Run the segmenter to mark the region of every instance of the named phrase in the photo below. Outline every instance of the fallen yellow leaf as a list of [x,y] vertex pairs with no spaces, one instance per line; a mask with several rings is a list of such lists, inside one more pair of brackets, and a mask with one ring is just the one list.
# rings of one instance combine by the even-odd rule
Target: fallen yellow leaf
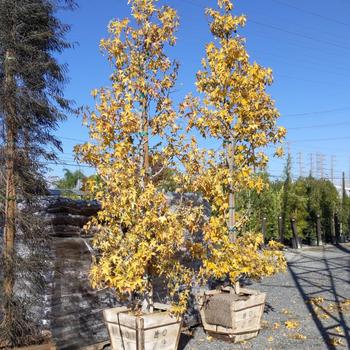
[[330,311],[332,311],[336,309],[337,309],[337,305],[332,303],[330,304],[329,304],[327,309]]
[[282,309],[282,313],[286,315],[290,314],[290,311],[287,309]]
[[276,322],[277,323],[274,323],[272,328],[275,329],[279,329],[280,327],[280,323]]
[[340,327],[339,326],[335,328],[335,329],[337,333],[337,334],[342,335],[344,335],[344,330]]
[[293,339],[302,340],[306,340],[307,338],[306,336],[300,333],[293,333],[295,334],[291,334],[289,337]]
[[342,340],[338,338],[331,338],[329,342],[330,345],[333,346],[344,346],[344,344]]
[[285,320],[285,325],[287,329],[293,329],[297,328],[300,324],[298,321],[292,320],[287,320],[286,322]]
[[267,321],[263,320],[261,323],[261,327],[264,328],[268,328],[269,324]]
[[341,302],[340,301],[339,307],[341,310],[342,311],[350,311],[350,299],[347,299],[345,300]]
[[311,304],[315,305],[319,305],[323,303],[324,303],[324,298],[322,297],[315,297],[311,298],[307,301]]

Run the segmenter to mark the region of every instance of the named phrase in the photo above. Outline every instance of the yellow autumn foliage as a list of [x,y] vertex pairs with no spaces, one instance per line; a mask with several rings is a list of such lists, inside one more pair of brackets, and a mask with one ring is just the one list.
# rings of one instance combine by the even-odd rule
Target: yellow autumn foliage
[[[181,104],[180,113],[188,116],[188,131],[195,127],[205,138],[216,138],[222,142],[223,148],[217,152],[202,150],[194,136],[189,142],[181,132],[178,120],[179,114],[172,105],[171,92],[176,83],[178,64],[168,58],[165,52],[176,43],[175,33],[179,23],[176,11],[168,6],[157,7],[157,0],[129,0],[133,18],[112,21],[109,25],[109,38],[101,40],[101,47],[114,69],[110,79],[110,87],[92,90],[96,103],[95,109],[84,116],[84,122],[89,128],[91,142],[75,147],[79,159],[95,167],[98,176],[90,178],[85,185],[91,196],[100,202],[102,207],[97,216],[88,223],[87,228],[95,230],[94,247],[97,252],[92,265],[90,276],[94,287],[111,287],[121,297],[137,294],[149,295],[153,280],[158,277],[168,281],[168,293],[173,305],[173,312],[179,314],[185,311],[191,285],[197,277],[202,281],[213,277],[221,279],[228,276],[233,283],[241,276],[261,277],[268,276],[285,269],[285,260],[278,243],[272,241],[264,247],[262,234],[246,233],[231,241],[228,223],[230,190],[238,191],[244,188],[252,188],[262,191],[265,187],[264,182],[254,174],[254,169],[266,166],[268,159],[262,148],[270,144],[278,144],[285,134],[285,129],[276,127],[278,113],[271,98],[266,92],[266,86],[272,83],[272,71],[250,62],[243,39],[234,33],[247,22],[244,16],[235,17],[231,13],[233,6],[230,0],[218,0],[219,11],[208,9],[206,14],[212,18],[211,31],[218,39],[219,45],[212,43],[207,45],[203,69],[197,76],[197,90],[204,95],[203,102],[190,96]],[[204,207],[194,207],[191,202],[182,201],[173,207],[160,187],[162,175],[168,169],[174,170],[174,179],[178,185],[178,193],[181,198],[186,192],[199,193],[210,204],[211,212],[208,220],[204,220]],[[199,274],[182,261],[185,253],[187,258],[202,262]],[[226,145],[230,141],[234,166],[233,172],[227,165]],[[242,219],[237,212],[235,230],[239,232]],[[198,232],[202,232],[202,237],[198,240]]]
[[245,45],[245,40],[236,32],[247,23],[245,16],[236,16],[232,15],[233,3],[229,0],[218,0],[218,10],[207,9],[206,13],[210,19],[210,31],[217,40],[206,45],[206,56],[202,61],[203,68],[198,72],[196,84],[200,97],[188,96],[181,105],[181,111],[188,119],[188,131],[197,130],[203,138],[217,141],[219,149],[214,152],[200,148],[195,138],[188,146],[189,150],[183,157],[184,174],[182,180],[189,191],[201,193],[211,206],[211,217],[203,226],[203,248],[200,257],[203,263],[200,275],[204,279],[229,277],[233,284],[242,276],[258,277],[269,276],[286,268],[286,262],[280,244],[271,241],[267,247],[263,247],[263,236],[257,233],[241,233],[245,215],[235,211],[234,195],[244,189],[253,189],[261,193],[266,187],[265,181],[257,175],[256,170],[265,168],[268,162],[268,158],[265,152],[267,146],[276,145],[276,155],[281,156],[283,152],[279,145],[285,136],[286,129],[276,126],[279,114],[271,97],[265,90],[273,82],[272,69],[263,67],[255,62],[251,63]]
[[177,168],[175,160],[182,150],[182,137],[178,134],[177,115],[169,94],[176,81],[178,64],[167,57],[165,53],[166,48],[175,44],[175,34],[178,24],[176,11],[168,6],[156,7],[156,0],[130,0],[133,20],[126,19],[112,21],[109,25],[109,38],[101,40],[101,46],[114,68],[110,88],[104,88],[91,92],[97,101],[95,111],[85,114],[85,122],[89,127],[91,142],[75,147],[80,159],[96,168],[98,177],[89,179],[86,186],[92,197],[99,201],[102,207],[97,216],[88,223],[88,228],[95,229],[94,247],[98,253],[94,259],[90,274],[93,287],[111,287],[121,297],[138,293],[142,295],[149,294],[154,277],[160,277],[168,281],[169,295],[173,302],[173,311],[181,314],[185,309],[194,272],[182,263],[180,258],[187,246],[191,249],[190,239],[186,238],[184,232],[195,232],[200,210],[179,204],[176,208],[171,207],[167,197],[158,187],[163,171]]

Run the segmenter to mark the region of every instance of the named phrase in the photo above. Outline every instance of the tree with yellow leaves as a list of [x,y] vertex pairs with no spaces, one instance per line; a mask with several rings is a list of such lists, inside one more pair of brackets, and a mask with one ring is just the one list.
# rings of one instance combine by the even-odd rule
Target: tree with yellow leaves
[[[241,275],[259,277],[272,274],[285,268],[285,261],[276,242],[272,242],[262,250],[263,238],[261,234],[249,234],[237,237],[243,220],[242,214],[235,211],[235,193],[243,189],[263,190],[265,185],[263,179],[254,172],[267,166],[268,158],[264,150],[267,145],[280,143],[285,135],[285,129],[276,125],[279,114],[272,99],[265,90],[273,81],[271,68],[264,68],[255,62],[251,64],[245,45],[245,39],[236,32],[246,24],[246,16],[236,16],[232,15],[233,5],[230,0],[218,0],[218,10],[207,9],[206,14],[211,18],[210,31],[217,40],[206,45],[206,58],[202,60],[203,69],[197,73],[197,89],[203,99],[188,96],[182,106],[182,112],[189,117],[189,129],[196,128],[204,138],[217,140],[223,147],[217,152],[200,150],[193,138],[191,150],[184,158],[184,166],[186,170],[185,180],[190,190],[202,193],[205,199],[211,204],[212,214],[203,231],[204,241],[201,257],[203,263],[202,276],[220,278],[229,277],[232,283],[236,282]],[[282,149],[276,146],[276,155],[281,155]]]
[[85,184],[95,198],[101,202],[102,208],[97,217],[87,225],[98,229],[93,243],[98,253],[91,270],[91,279],[94,287],[113,287],[119,296],[141,295],[146,303],[145,311],[153,312],[152,283],[155,277],[161,277],[169,282],[169,295],[173,301],[173,312],[182,313],[185,309],[193,272],[183,265],[180,258],[186,245],[185,230],[190,233],[196,229],[197,214],[189,208],[180,205],[172,209],[164,192],[160,190],[163,172],[176,168],[175,158],[179,156],[183,139],[179,136],[176,113],[170,95],[176,83],[178,64],[167,57],[165,53],[166,46],[173,46],[176,40],[174,35],[179,23],[176,11],[168,6],[156,7],[157,0],[128,0],[131,5],[133,21],[126,19],[112,21],[109,25],[110,37],[100,42],[115,70],[111,76],[111,87],[92,91],[97,101],[95,111],[86,115],[86,122],[90,130],[90,138],[94,141],[75,147],[81,159],[97,169],[98,181],[92,178]]

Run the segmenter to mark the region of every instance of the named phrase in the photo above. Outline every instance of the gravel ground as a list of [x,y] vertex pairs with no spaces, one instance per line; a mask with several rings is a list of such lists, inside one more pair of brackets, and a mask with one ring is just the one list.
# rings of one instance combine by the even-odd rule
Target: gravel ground
[[[289,264],[287,272],[264,280],[258,283],[253,283],[250,287],[267,293],[267,302],[263,320],[263,328],[257,338],[248,341],[240,344],[234,344],[216,340],[206,336],[201,327],[195,329],[192,336],[182,334],[179,350],[232,350],[236,349],[257,350],[297,350],[350,349],[350,244],[344,244],[337,247],[332,246],[312,248],[304,248],[298,251],[288,251],[286,254]],[[292,328],[287,328],[288,323]],[[310,302],[310,298],[316,298]]]

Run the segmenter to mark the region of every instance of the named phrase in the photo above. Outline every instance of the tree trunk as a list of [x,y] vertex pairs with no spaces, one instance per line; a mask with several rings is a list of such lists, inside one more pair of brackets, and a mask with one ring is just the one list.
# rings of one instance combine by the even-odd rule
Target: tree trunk
[[227,159],[228,163],[230,180],[229,187],[229,220],[228,224],[229,234],[230,241],[233,242],[236,240],[236,234],[235,207],[235,198],[233,182],[234,162],[234,141],[232,137],[227,145]]
[[322,236],[322,232],[321,219],[320,214],[317,214],[316,220],[316,224],[317,240],[317,245],[319,246],[323,245]]
[[264,243],[266,242],[267,226],[267,219],[268,218],[264,217],[263,216],[262,221],[261,229],[264,241]]
[[295,249],[300,249],[301,247],[300,241],[297,229],[296,220],[297,219],[293,218],[291,220],[291,227],[293,235],[292,242],[292,248]]
[[[148,106],[146,97],[144,97],[142,103],[141,127],[142,151],[142,158],[141,162],[142,164],[142,168],[144,172],[143,185],[145,187],[150,179],[150,173],[149,150],[149,129]],[[146,270],[146,274],[145,278],[147,279],[147,292],[145,297],[146,307],[147,311],[152,313],[154,310],[154,305],[153,286],[151,274],[151,266],[147,266]]]
[[149,122],[147,116],[144,118],[143,127],[143,146],[144,160],[144,164],[143,164],[146,176],[146,184],[148,179],[150,174],[149,155]]
[[279,239],[282,244],[284,243],[284,238],[283,231],[282,226],[283,228],[283,221],[282,216],[279,216],[278,219],[278,225]]
[[10,52],[7,51],[5,61],[5,122],[6,134],[5,157],[5,174],[6,182],[5,205],[4,241],[4,280],[3,284],[4,300],[4,312],[3,323],[7,325],[12,325],[12,314],[11,299],[13,298],[14,280],[14,248],[16,229],[15,225],[16,205],[15,170],[16,133],[15,110],[16,112],[14,95],[15,91],[15,83],[11,68],[11,61],[13,58]]
[[[146,180],[146,182],[145,180],[146,185],[149,180],[150,175],[149,152],[149,123],[148,119],[147,114],[146,114],[144,122],[143,133],[144,137],[143,135],[144,150],[143,148],[144,156],[144,164],[145,176]],[[146,297],[148,305],[148,309],[149,313],[154,311],[154,307],[153,284],[151,274],[151,269],[149,265],[147,268],[148,288],[148,292]]]
[[336,241],[335,226],[334,213],[332,210],[330,221],[331,238],[331,242],[332,244],[336,244],[337,243]]
[[335,238],[336,244],[337,244],[341,243],[341,238],[340,225],[341,223],[339,218],[339,214],[336,212],[334,215],[335,231]]

